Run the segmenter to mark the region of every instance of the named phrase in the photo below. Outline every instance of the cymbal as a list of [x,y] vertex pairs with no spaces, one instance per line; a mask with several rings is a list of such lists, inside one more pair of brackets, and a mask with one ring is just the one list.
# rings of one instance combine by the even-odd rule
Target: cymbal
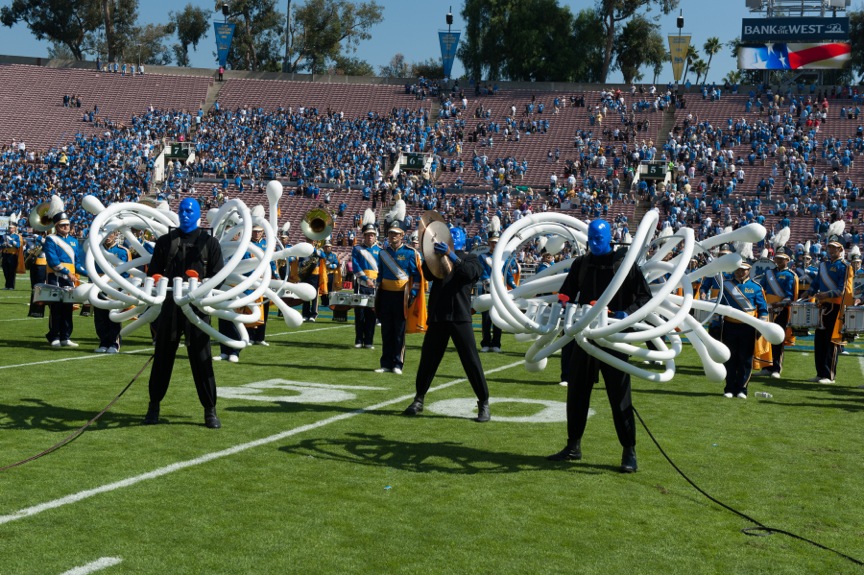
[[449,228],[441,215],[433,210],[428,210],[420,217],[419,231],[420,248],[427,266],[435,278],[443,280],[452,270],[452,263],[448,257],[434,252],[434,244],[440,242],[447,243],[453,251],[453,243]]

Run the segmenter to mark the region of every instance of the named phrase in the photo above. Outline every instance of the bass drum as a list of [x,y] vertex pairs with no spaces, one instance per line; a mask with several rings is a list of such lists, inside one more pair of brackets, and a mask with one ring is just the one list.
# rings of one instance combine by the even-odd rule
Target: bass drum
[[750,274],[750,278],[757,282],[761,283],[761,279],[763,278],[767,270],[776,270],[777,266],[772,260],[765,258],[761,258],[752,264]]

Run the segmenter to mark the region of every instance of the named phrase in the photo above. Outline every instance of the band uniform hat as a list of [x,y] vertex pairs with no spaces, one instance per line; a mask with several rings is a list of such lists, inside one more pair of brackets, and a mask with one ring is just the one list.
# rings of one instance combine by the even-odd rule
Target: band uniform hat
[[388,233],[393,232],[395,232],[404,235],[405,231],[401,228],[401,225],[399,221],[393,221],[395,222],[391,223],[388,229]]
[[55,226],[66,223],[70,223],[68,216],[65,212],[60,212],[53,217],[53,222]]
[[721,255],[723,254],[727,254],[732,252],[731,246],[728,244],[723,244],[720,248],[718,253]]
[[370,233],[375,233],[377,237],[378,230],[377,227],[374,223],[367,223],[369,224],[365,224],[362,228],[362,232],[363,234]]
[[261,226],[255,225],[252,227],[252,231],[264,231],[264,228]]
[[741,260],[743,261],[739,264],[738,269],[745,269],[750,270],[752,265],[745,260]]
[[490,232],[488,237],[488,241],[490,242],[495,241],[497,242],[500,236],[500,232]]
[[774,254],[774,258],[780,257],[784,258],[788,260],[792,258],[791,257],[788,253],[785,248],[781,246],[777,248]]
[[832,235],[834,236],[830,236],[826,245],[827,246],[829,246],[834,245],[839,248],[842,249],[844,248],[841,237],[836,235]]
[[855,254],[851,257],[851,261],[861,261],[862,259],[862,258],[861,254]]
[[326,239],[323,245],[323,247],[333,247],[333,245],[330,239],[328,239],[330,238]]

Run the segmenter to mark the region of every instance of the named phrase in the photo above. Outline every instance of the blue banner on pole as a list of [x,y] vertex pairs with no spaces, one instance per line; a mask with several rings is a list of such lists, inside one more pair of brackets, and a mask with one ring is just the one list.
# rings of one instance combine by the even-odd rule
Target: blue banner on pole
[[217,47],[217,52],[220,65],[224,67],[226,65],[228,53],[231,45],[235,28],[235,24],[226,22],[222,23],[214,23],[215,34]]
[[445,78],[450,78],[451,72],[459,42],[460,32],[447,32],[439,31],[439,38],[442,56],[443,69]]

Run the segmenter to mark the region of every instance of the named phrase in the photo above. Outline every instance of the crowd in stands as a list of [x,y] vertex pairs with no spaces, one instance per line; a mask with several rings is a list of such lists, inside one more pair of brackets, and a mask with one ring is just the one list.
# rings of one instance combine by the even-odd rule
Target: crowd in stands
[[[771,220],[771,234],[800,216],[814,219],[814,234],[824,234],[829,222],[843,218],[847,223],[848,242],[859,243],[862,214],[852,206],[861,194],[849,171],[864,150],[864,129],[860,123],[849,137],[823,129],[826,124],[859,122],[861,98],[855,90],[843,94],[852,100],[832,115],[830,93],[780,94],[755,90],[746,99],[740,117],[709,121],[686,109],[684,97],[672,89],[631,87],[629,96],[617,89],[596,94],[550,95],[548,102],[533,95],[523,101],[508,102],[497,114],[492,110],[500,101],[469,100],[457,84],[446,90],[439,83],[422,80],[404,88],[421,102],[419,108],[395,107],[386,114],[374,112],[351,118],[341,111],[303,104],[270,110],[246,105],[230,111],[216,103],[208,113],[150,109],[126,122],[100,117],[98,104],[82,118],[105,129],[94,137],[76,136],[71,142],[40,153],[27,150],[24,142],[13,142],[0,150],[0,213],[26,215],[37,204],[59,193],[76,228],[85,230],[91,218],[80,206],[81,197],[92,193],[104,203],[138,200],[149,192],[154,160],[165,140],[190,141],[194,162],[169,162],[159,196],[171,200],[192,194],[208,209],[225,201],[227,188],[262,191],[270,179],[290,180],[289,192],[330,201],[332,192],[352,190],[383,208],[399,197],[422,209],[437,209],[456,225],[463,223],[476,230],[474,242],[485,242],[490,218],[497,215],[505,226],[534,211],[569,210],[578,217],[616,219],[616,234],[623,239],[630,231],[615,204],[646,200],[662,211],[664,227],[692,226],[701,240],[729,227]],[[496,142],[530,142],[535,147],[566,105],[585,109],[586,124],[573,132],[572,147],[548,147],[547,166],[530,166],[527,160],[514,155],[494,156]],[[389,175],[400,152],[431,152],[431,171],[421,176]],[[634,184],[637,165],[644,160],[659,160],[674,169],[675,178],[666,189],[646,179]],[[676,109],[678,122],[659,146],[647,135],[650,113]],[[549,187],[541,191],[519,185],[529,169],[550,170]],[[483,192],[465,192],[462,175],[473,172],[483,183]],[[436,173],[457,172],[455,184],[449,190],[435,183]],[[701,90],[703,100],[720,102],[721,90],[714,85]],[[441,113],[434,119],[424,100],[437,97]],[[78,95],[65,94],[63,106],[82,107]],[[758,167],[769,170],[758,181],[748,175]],[[462,151],[466,141],[474,144],[470,156]],[[495,97],[498,87],[479,91]]]

